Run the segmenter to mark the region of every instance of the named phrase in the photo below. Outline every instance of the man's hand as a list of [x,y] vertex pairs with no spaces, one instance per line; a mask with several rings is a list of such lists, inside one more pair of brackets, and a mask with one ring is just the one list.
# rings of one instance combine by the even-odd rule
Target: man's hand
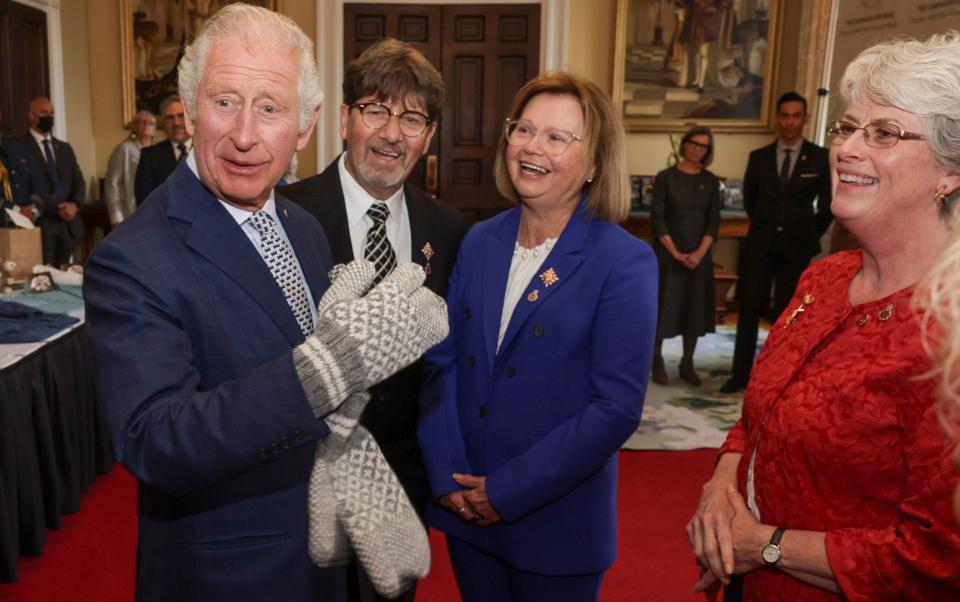
[[485,488],[485,476],[454,474],[453,478],[459,484],[467,488],[463,493],[463,498],[466,503],[469,513],[476,515],[478,525],[487,526],[502,520],[488,499]]
[[65,221],[71,221],[76,215],[78,211],[76,203],[69,201],[65,201],[57,205],[59,217]]
[[37,219],[37,216],[35,212],[36,204],[31,204],[29,205],[19,207],[19,212],[24,216],[28,218],[32,223],[36,223]]

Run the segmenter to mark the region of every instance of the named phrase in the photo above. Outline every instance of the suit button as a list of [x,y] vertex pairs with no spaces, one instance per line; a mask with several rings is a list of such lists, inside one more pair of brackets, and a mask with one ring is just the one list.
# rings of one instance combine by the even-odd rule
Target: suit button
[[542,325],[536,325],[533,330],[533,334],[538,337],[542,336],[544,332],[544,329]]
[[463,312],[463,317],[466,321],[467,320],[471,318],[471,312],[470,308],[465,308]]
[[470,367],[474,367],[476,364],[476,360],[475,356],[471,355],[467,358],[467,362]]
[[507,366],[505,370],[505,372],[506,376],[511,378],[515,376],[516,372],[516,369],[512,366]]
[[269,459],[269,453],[267,449],[265,448],[259,448],[257,451],[257,456],[259,460],[265,461]]
[[275,443],[271,445],[270,452],[273,456],[279,456],[281,452],[281,451],[279,443]]
[[286,437],[281,437],[281,438],[279,442],[281,448],[285,450],[290,449],[291,446],[291,442],[290,438]]
[[293,440],[296,441],[300,441],[303,437],[303,432],[299,430],[295,430],[293,434]]
[[485,417],[487,412],[487,407],[484,405],[482,405],[478,407],[478,415],[481,419]]

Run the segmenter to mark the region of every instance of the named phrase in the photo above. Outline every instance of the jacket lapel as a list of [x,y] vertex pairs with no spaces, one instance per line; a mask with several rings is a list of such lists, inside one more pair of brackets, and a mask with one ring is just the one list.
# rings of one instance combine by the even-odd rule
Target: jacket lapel
[[[337,165],[338,161],[334,161],[327,169],[320,180],[316,185],[312,186],[308,193],[316,197],[310,205],[314,210],[314,214],[323,228],[328,240],[334,260],[338,263],[348,263],[355,259],[350,234],[345,205],[345,199],[340,179]],[[324,181],[329,181],[326,186],[322,185]]]
[[29,132],[23,137],[29,150],[32,155],[32,159],[34,163],[39,169],[46,179],[52,193],[54,186],[53,177],[42,151],[35,138]]
[[282,291],[275,281],[269,269],[241,228],[213,196],[205,188],[185,163],[178,166],[168,181],[168,216],[192,223],[184,243],[220,269],[257,302],[293,345],[299,344],[304,338]]
[[573,274],[584,259],[582,248],[592,220],[582,209],[582,203],[571,217],[561,235],[536,274],[524,290],[514,310],[500,348],[502,352],[508,349],[514,338],[530,317],[541,307],[548,302],[550,297],[569,282]]
[[491,232],[484,244],[483,251],[481,296],[482,300],[482,325],[488,366],[494,366],[504,297],[519,224],[520,208],[514,208],[506,217],[498,230]]
[[[423,207],[423,201],[411,186],[407,185],[404,188],[404,197],[410,222],[411,236],[411,260],[426,269],[428,260],[424,250],[429,241],[428,234],[431,228],[426,222],[426,214]],[[430,244],[432,248],[436,243],[435,241]]]

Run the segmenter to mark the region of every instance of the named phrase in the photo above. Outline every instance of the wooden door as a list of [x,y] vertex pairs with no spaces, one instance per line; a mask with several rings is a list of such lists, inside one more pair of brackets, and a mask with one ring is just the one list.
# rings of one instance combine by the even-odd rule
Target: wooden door
[[0,132],[7,134],[23,134],[30,128],[27,116],[29,101],[39,95],[49,96],[49,76],[46,23],[46,16],[43,11],[9,0],[0,0],[0,107],[3,113],[0,123]]
[[[493,161],[503,122],[515,92],[538,72],[540,39],[540,6],[535,4],[515,5],[390,5],[346,4],[344,8],[344,56],[346,61],[352,60],[371,44],[383,37],[393,37],[412,43],[436,65],[443,76],[446,93],[438,131],[431,146],[429,156],[421,160],[411,176],[411,182],[426,190],[436,189],[436,195],[464,211],[471,220],[484,219],[511,205],[496,190],[493,175]],[[436,165],[435,185],[426,179],[427,165],[432,160]]]

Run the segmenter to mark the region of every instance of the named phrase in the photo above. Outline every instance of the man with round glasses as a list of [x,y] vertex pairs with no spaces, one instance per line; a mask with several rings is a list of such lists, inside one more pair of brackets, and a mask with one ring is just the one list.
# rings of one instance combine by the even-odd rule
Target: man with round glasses
[[[412,261],[421,265],[426,273],[426,286],[442,297],[446,292],[448,279],[468,223],[458,210],[429,196],[406,182],[409,176],[429,148],[435,132],[443,98],[443,83],[439,72],[418,50],[404,42],[388,38],[371,46],[347,66],[342,87],[344,100],[340,108],[340,133],[346,144],[346,150],[320,174],[283,188],[280,193],[297,202],[318,218],[328,238],[335,263],[347,263],[362,256],[376,264],[379,278],[388,273],[397,262]],[[370,389],[371,399],[360,421],[371,432],[404,488],[413,505],[422,518],[430,492],[416,433],[421,366],[419,362]],[[361,573],[357,587],[349,593],[351,600],[380,600]],[[414,601],[415,587],[399,599]]]
[[777,101],[777,119],[778,138],[774,143],[751,152],[743,182],[744,206],[749,218],[749,231],[741,249],[741,272],[739,276],[740,302],[732,374],[720,389],[720,393],[736,393],[746,388],[754,361],[760,316],[769,304],[771,284],[774,290],[773,319],[781,314],[793,295],[800,276],[812,258],[820,252],[820,239],[832,221],[830,206],[832,190],[827,150],[803,138],[803,128],[808,119],[806,99],[795,92],[786,92]]

